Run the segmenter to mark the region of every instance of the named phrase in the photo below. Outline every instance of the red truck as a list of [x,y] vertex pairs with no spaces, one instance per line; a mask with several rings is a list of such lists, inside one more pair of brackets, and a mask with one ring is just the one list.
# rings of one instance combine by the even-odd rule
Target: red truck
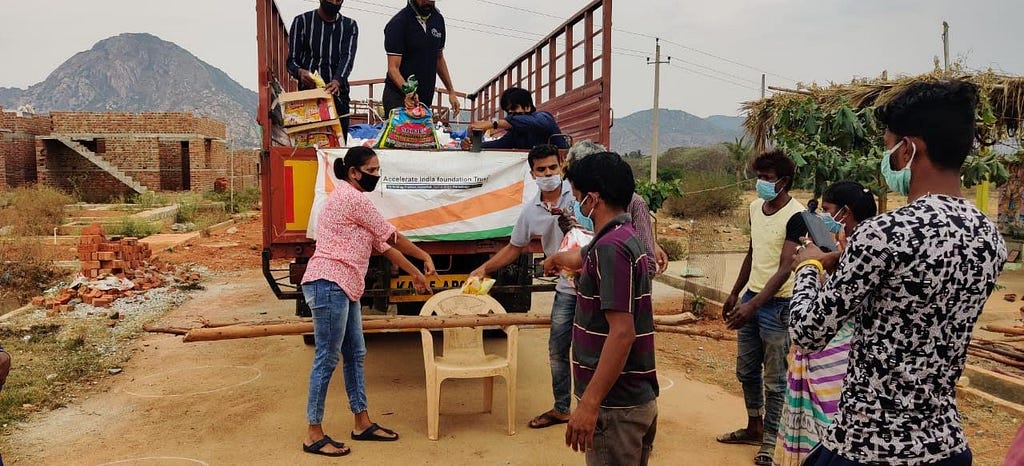
[[[500,114],[498,98],[506,88],[519,87],[530,90],[538,109],[552,113],[563,131],[576,140],[590,139],[608,146],[612,117],[610,103],[612,0],[594,0],[472,93],[458,95],[469,100],[468,110],[453,116],[443,104],[432,108],[448,127],[464,125],[470,120],[489,120]],[[272,141],[273,121],[270,115],[273,90],[296,91],[298,83],[287,72],[289,18],[282,18],[274,0],[257,0],[257,27],[259,102],[257,118],[262,128],[261,178],[263,231],[262,271],[278,299],[295,299],[297,315],[309,316],[299,285],[307,261],[316,245],[306,236],[306,221],[311,204],[318,157],[315,149],[281,146]],[[492,231],[491,237],[461,238],[457,235],[416,237],[402,230],[433,257],[442,279],[431,284],[435,290],[459,287],[471,271],[508,243],[508,228]],[[377,255],[371,262],[363,305],[383,312],[416,313],[426,297],[410,293],[407,278],[400,276],[397,269]],[[498,273],[492,293],[510,312],[527,312],[532,292],[554,289],[551,283],[535,283],[533,253],[541,252],[536,240],[528,253]],[[384,79],[351,81],[352,124],[381,122],[377,112]],[[438,89],[434,102],[448,103],[445,89]],[[526,151],[514,155],[525,165]],[[449,60],[457,77],[459,62]],[[360,54],[375,52],[361,48]]]

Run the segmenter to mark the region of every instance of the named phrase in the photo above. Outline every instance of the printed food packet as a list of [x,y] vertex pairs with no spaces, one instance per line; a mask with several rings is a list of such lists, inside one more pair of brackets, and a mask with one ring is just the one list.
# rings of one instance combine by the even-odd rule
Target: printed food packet
[[322,88],[326,87],[326,84],[318,70],[313,72],[312,76],[315,84],[318,88]]
[[[564,237],[559,248],[559,252],[569,251],[580,248],[589,244],[593,239],[594,233],[579,227],[574,227],[567,232]],[[567,279],[575,287],[575,277],[578,271],[574,270],[563,269],[559,274]]]
[[593,240],[594,233],[579,227],[574,227],[567,232],[564,237],[559,248],[559,252],[569,251],[580,248],[587,245]]
[[495,279],[488,278],[480,279],[476,277],[469,277],[466,281],[461,289],[461,293],[465,294],[480,295],[484,295],[488,294],[495,282]]

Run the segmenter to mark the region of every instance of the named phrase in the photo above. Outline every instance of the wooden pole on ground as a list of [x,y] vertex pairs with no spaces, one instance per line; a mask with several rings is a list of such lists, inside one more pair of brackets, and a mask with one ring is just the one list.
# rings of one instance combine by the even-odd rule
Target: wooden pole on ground
[[987,359],[1020,369],[1024,369],[1024,363],[1016,360],[973,347],[969,347],[967,352],[970,355]]
[[[550,316],[522,314],[488,314],[490,315],[449,317],[429,316],[401,317],[363,320],[363,330],[403,330],[426,329],[436,330],[447,328],[522,325],[550,325]],[[182,341],[186,342],[209,341],[282,335],[298,335],[313,332],[313,322],[299,321],[286,323],[235,325],[216,328],[197,328],[189,330]]]
[[737,339],[736,334],[727,334],[712,330],[708,330],[685,327],[678,327],[663,325],[655,325],[655,331],[669,333],[674,333],[695,336],[700,336],[719,340],[736,341]]
[[983,329],[990,332],[1001,333],[1009,335],[1020,335],[1024,336],[1024,327],[1011,327],[1005,326],[987,325],[983,327]]

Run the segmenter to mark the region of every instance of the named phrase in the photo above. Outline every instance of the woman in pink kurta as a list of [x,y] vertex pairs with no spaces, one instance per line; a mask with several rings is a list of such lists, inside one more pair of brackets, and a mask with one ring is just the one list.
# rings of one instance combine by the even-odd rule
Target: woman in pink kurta
[[[380,177],[379,159],[371,148],[355,147],[334,163],[335,176],[342,181],[330,195],[320,214],[315,251],[309,262],[302,280],[303,295],[312,312],[315,341],[315,352],[309,383],[307,409],[308,431],[302,449],[309,453],[330,456],[343,456],[350,452],[348,447],[324,434],[321,424],[329,382],[339,360],[343,359],[343,371],[350,409],[354,414],[354,427],[350,437],[355,440],[393,441],[398,439],[398,434],[371,421],[367,409],[363,363],[366,351],[362,330],[360,304],[370,257],[373,251],[380,253],[411,275],[417,293],[426,291],[426,275],[435,273],[431,257],[402,235],[380,215],[365,193],[373,191]],[[417,270],[404,253],[424,262],[423,272]]]

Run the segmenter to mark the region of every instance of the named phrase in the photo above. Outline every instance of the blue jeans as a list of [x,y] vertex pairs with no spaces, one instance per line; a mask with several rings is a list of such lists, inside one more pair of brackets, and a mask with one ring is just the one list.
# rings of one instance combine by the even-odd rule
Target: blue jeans
[[[756,310],[755,314],[738,332],[738,349],[736,367],[736,375],[742,386],[748,417],[759,417],[764,414],[764,434],[761,451],[773,454],[782,410],[785,399],[786,377],[788,366],[787,357],[790,345],[788,330],[790,306],[790,298],[772,298],[764,305]],[[757,293],[749,291],[742,298],[743,304],[753,299]]]
[[366,350],[362,327],[360,304],[358,300],[352,301],[336,283],[321,279],[302,285],[303,293],[311,312],[314,326],[315,346],[314,358],[309,383],[307,409],[307,420],[310,425],[318,425],[322,423],[326,396],[330,380],[339,361],[339,356],[343,357],[343,372],[350,409],[354,414],[367,410],[367,404],[363,363]]
[[549,341],[549,359],[551,368],[552,386],[554,398],[554,410],[560,413],[569,413],[571,398],[571,371],[569,355],[576,304],[576,295],[556,291],[551,313],[551,323]]

